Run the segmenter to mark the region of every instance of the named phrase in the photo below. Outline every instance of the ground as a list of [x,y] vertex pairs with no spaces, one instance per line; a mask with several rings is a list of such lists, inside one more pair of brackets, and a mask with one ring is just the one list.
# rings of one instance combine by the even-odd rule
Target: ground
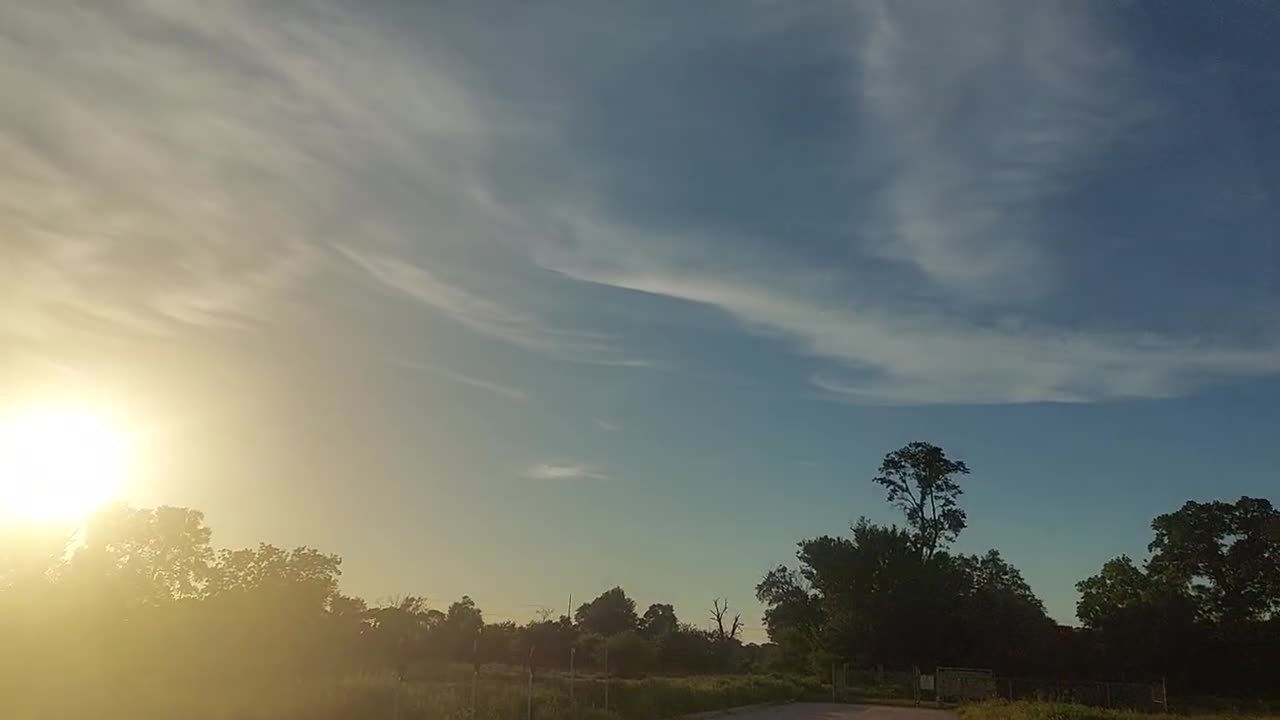
[[875,706],[867,705],[812,703],[795,703],[760,708],[733,714],[734,720],[955,720],[957,716],[952,712],[930,708]]

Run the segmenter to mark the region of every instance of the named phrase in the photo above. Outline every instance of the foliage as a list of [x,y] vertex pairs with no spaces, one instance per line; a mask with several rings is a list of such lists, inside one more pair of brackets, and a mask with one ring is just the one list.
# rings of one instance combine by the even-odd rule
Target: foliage
[[575,620],[584,631],[609,636],[635,629],[638,625],[639,621],[635,611],[635,602],[619,587],[614,587],[591,601],[580,606],[575,613]]
[[886,455],[873,482],[887,489],[887,501],[904,512],[909,527],[913,530],[916,547],[925,559],[951,543],[967,525],[966,513],[957,504],[962,491],[954,476],[969,474],[969,469],[964,462],[950,460],[941,448],[925,442],[913,442]]
[[677,631],[680,624],[672,605],[655,603],[648,608],[640,620],[638,629],[643,636],[650,639],[655,639],[667,636]]
[[779,645],[785,662],[794,669],[819,669],[836,660],[862,666],[881,664],[899,668],[940,664],[970,664],[1028,673],[1038,665],[1055,627],[1020,574],[994,550],[983,556],[920,555],[913,533],[896,527],[877,526],[861,518],[848,538],[819,537],[801,542],[797,555],[801,569],[775,568],[757,585],[757,597],[768,606],[765,617],[771,640]]
[[1280,522],[1280,515],[1266,499],[1244,497],[1236,502],[1185,503],[1179,510],[1154,518],[1150,560],[1141,568],[1125,555],[1106,562],[1099,573],[1076,584],[1081,596],[1076,611],[1101,648],[1095,663],[1112,672],[1132,676],[1168,676],[1177,686],[1196,691],[1254,693],[1272,690],[1269,668],[1280,664],[1280,581],[1280,538],[1272,531]]
[[[1196,503],[1155,518],[1148,562],[1119,556],[1079,583],[1081,629],[1056,627],[1020,572],[995,549],[978,555],[954,554],[946,546],[965,525],[953,476],[969,470],[932,445],[916,442],[888,456],[877,480],[907,514],[907,527],[881,526],[861,518],[844,537],[821,536],[799,542],[795,567],[772,568],[756,586],[771,644],[743,644],[740,618],[723,598],[712,599],[710,631],[680,622],[672,605],[654,603],[638,618],[634,601],[616,586],[564,616],[526,623],[488,622],[477,603],[467,595],[439,610],[420,596],[397,597],[372,606],[340,592],[341,558],[309,547],[216,549],[201,512],[183,508],[109,508],[88,521],[80,534],[54,529],[7,534],[0,541],[0,717],[176,717],[197,706],[209,717],[244,717],[249,707],[261,718],[384,716],[395,693],[388,679],[407,674],[402,717],[508,718],[517,716],[531,679],[541,719],[568,715],[566,680],[571,664],[579,679],[580,718],[603,720],[603,677],[612,676],[611,711],[636,720],[761,701],[813,696],[815,681],[714,674],[784,671],[811,678],[829,675],[833,663],[899,668],[962,665],[988,667],[1007,675],[1140,681],[1163,676],[1183,692],[1266,693],[1280,656],[1280,515],[1265,499]],[[989,711],[1075,713],[1076,709],[1012,704]],[[490,684],[470,711],[470,691],[482,676]],[[679,681],[644,676],[663,673],[703,675]],[[884,686],[880,674],[857,687]]]
[[[958,710],[962,720],[1156,720],[1189,717],[1185,715],[1169,715],[1120,710],[1112,710],[1068,704],[1025,701],[1014,702],[992,701],[963,706]],[[1278,717],[1258,715],[1254,716],[1232,713],[1223,715],[1214,714],[1192,715],[1201,720],[1224,720],[1231,718],[1238,720],[1251,717],[1261,719]]]
[[1155,536],[1148,549],[1153,553],[1148,568],[1169,582],[1181,586],[1195,598],[1200,610],[1207,619],[1226,624],[1248,623],[1263,620],[1280,611],[1280,537],[1274,529],[1280,525],[1280,513],[1265,499],[1242,497],[1235,503],[1189,501],[1178,511],[1157,517],[1152,523]]

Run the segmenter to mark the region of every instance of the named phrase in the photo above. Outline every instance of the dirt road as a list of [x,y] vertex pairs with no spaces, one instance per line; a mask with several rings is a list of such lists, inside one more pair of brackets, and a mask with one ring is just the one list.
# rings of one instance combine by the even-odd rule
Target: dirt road
[[735,713],[727,717],[733,720],[956,720],[956,715],[950,711],[927,708],[873,706],[865,705],[810,703],[795,703],[768,707]]

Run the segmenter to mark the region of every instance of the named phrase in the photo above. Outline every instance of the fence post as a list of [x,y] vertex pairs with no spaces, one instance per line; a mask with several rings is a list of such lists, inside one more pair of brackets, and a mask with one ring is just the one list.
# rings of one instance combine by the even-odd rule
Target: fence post
[[1109,682],[1104,682],[1105,694],[1106,707],[1109,708],[1112,706],[1112,702],[1110,684]]
[[477,706],[476,708],[478,679],[480,670],[480,665],[478,657],[478,639],[473,639],[472,660],[473,658],[473,673],[470,702],[471,708],[471,716],[472,720],[476,719],[477,713]]
[[918,666],[912,665],[912,673],[913,695],[914,705],[918,707],[920,704],[920,672]]
[[1007,688],[1007,692],[1008,698],[1011,702],[1014,698],[1013,691],[1013,682],[1012,678],[1007,678],[1006,680]]
[[832,701],[833,703],[837,701],[836,681],[836,664],[833,660],[831,667],[831,685]]
[[530,647],[527,668],[527,695],[526,720],[532,720],[532,706],[533,678],[534,674],[533,667],[535,646],[531,645]]
[[604,669],[605,673],[604,688],[604,710],[607,714],[609,706],[609,692],[610,678],[608,658],[608,644],[606,640],[604,647]]
[[400,714],[401,693],[404,676],[404,671],[399,671],[397,675],[393,699],[392,720],[399,720]]
[[576,648],[571,647],[569,661],[569,697],[571,706],[576,711],[575,688],[575,660]]

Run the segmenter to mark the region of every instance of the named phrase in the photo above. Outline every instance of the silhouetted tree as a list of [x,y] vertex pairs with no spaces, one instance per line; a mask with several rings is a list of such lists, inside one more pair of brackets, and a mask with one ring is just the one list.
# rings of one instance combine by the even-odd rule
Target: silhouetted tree
[[955,478],[970,473],[965,462],[950,460],[941,448],[925,442],[913,442],[885,456],[874,482],[887,489],[887,500],[905,514],[908,526],[912,529],[920,554],[927,559],[940,549],[950,544],[967,525],[966,514],[957,503],[962,491]]
[[1178,511],[1158,516],[1152,523],[1155,536],[1149,547],[1152,554],[1149,570],[1186,589],[1195,596],[1206,619],[1230,625],[1266,619],[1280,611],[1280,540],[1273,531],[1280,522],[1280,514],[1267,499],[1243,497],[1234,503],[1188,501]]
[[642,636],[649,639],[654,639],[669,635],[679,630],[679,622],[672,605],[655,603],[650,605],[640,620],[638,629]]
[[593,600],[580,606],[575,613],[575,619],[583,631],[597,634],[607,637],[637,628],[638,620],[635,610],[635,602],[618,586],[603,593]]

